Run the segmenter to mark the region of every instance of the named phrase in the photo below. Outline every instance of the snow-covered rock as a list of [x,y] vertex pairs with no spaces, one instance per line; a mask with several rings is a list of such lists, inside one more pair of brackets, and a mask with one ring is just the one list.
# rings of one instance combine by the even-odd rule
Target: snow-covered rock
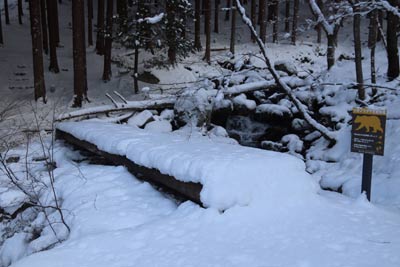
[[288,61],[282,60],[278,60],[280,61],[275,61],[274,66],[274,68],[278,71],[282,71],[288,74],[288,75],[292,75],[297,74],[297,69],[295,64],[294,66],[294,63]]
[[158,121],[154,121],[147,123],[144,129],[152,132],[156,132],[161,133],[166,132],[170,132],[172,131],[172,127],[170,122],[166,120],[162,120]]
[[128,123],[126,124],[139,127],[142,127],[147,123],[154,120],[152,111],[147,110],[145,110],[141,112],[137,114],[136,114],[126,122]]
[[288,120],[292,118],[292,113],[289,108],[286,107],[286,106],[274,104],[263,104],[258,106],[257,107],[255,113],[255,117],[258,121],[265,122],[278,122],[283,123],[285,124],[289,122]]

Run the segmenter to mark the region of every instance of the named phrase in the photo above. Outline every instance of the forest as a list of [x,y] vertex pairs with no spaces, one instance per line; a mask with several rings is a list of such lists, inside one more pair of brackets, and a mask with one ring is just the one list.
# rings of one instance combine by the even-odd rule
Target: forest
[[[395,0],[22,0],[0,0],[0,267],[17,266],[175,266],[371,266],[400,267],[400,196],[400,146],[397,141],[400,131],[400,64],[399,57],[400,1]],[[367,151],[368,140],[373,140],[375,151]]]

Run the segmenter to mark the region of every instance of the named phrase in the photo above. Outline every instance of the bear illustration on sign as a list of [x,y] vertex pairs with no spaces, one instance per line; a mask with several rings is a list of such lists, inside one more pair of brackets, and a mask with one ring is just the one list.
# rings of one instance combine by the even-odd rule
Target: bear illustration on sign
[[354,122],[360,125],[358,127],[356,130],[358,131],[364,128],[366,132],[371,132],[371,128],[372,130],[372,132],[375,133],[379,132],[383,133],[383,131],[379,117],[375,116],[357,116]]

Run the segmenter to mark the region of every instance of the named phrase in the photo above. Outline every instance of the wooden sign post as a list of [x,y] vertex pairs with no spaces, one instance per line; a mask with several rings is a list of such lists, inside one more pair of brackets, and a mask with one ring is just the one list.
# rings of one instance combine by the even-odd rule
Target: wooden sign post
[[364,153],[363,160],[362,183],[361,192],[366,192],[367,198],[370,201],[371,189],[372,171],[373,155],[384,155],[385,132],[386,120],[386,110],[374,110],[366,108],[354,108],[352,113],[353,117],[351,145],[351,152]]

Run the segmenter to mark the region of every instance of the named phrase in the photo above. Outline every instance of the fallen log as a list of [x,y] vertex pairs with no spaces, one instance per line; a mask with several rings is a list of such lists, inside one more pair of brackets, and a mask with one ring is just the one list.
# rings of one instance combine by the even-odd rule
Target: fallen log
[[148,182],[183,199],[190,200],[200,205],[202,205],[200,198],[200,193],[202,189],[202,185],[200,183],[184,182],[177,180],[171,176],[163,174],[158,170],[141,166],[123,156],[112,154],[101,150],[95,145],[86,141],[81,140],[70,134],[59,129],[56,129],[56,139],[60,139],[63,140],[77,148],[93,154],[104,159],[111,165],[120,166],[124,166],[137,178]]
[[105,105],[83,109],[64,114],[58,117],[56,121],[59,122],[64,120],[71,119],[84,116],[94,115],[102,113],[105,113],[121,111],[142,111],[146,109],[160,109],[173,108],[176,98],[174,97],[166,97],[166,98],[154,100],[131,101],[126,103],[115,103],[112,105]]

